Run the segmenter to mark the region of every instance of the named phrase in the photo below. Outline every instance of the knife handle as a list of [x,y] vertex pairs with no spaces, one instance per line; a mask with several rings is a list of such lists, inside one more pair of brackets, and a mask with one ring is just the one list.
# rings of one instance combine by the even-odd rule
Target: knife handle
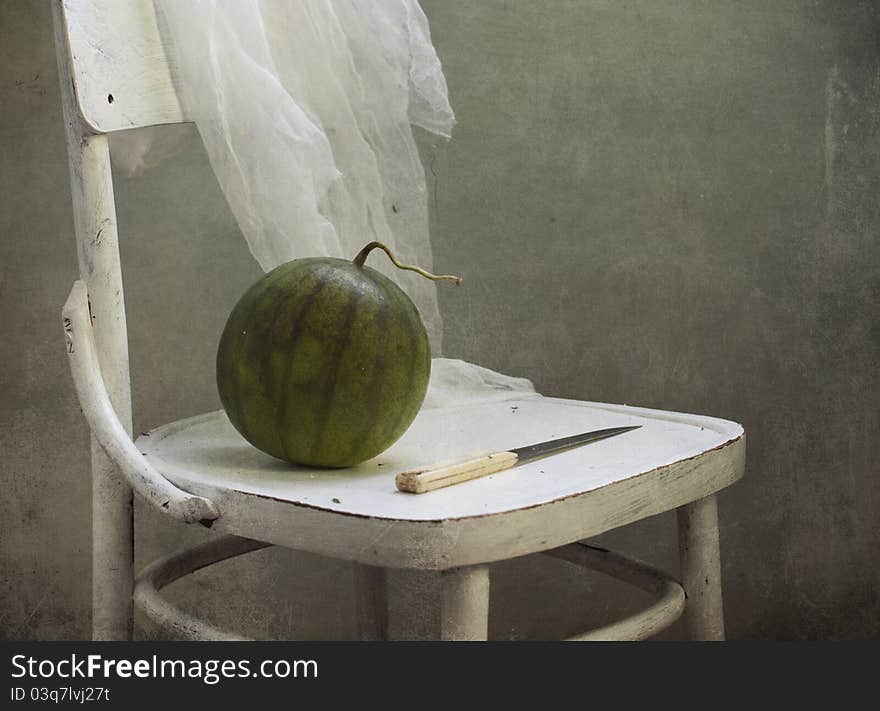
[[510,468],[516,464],[518,457],[514,452],[500,451],[472,458],[452,464],[439,465],[399,473],[396,477],[396,485],[398,490],[409,493],[419,494],[478,478]]

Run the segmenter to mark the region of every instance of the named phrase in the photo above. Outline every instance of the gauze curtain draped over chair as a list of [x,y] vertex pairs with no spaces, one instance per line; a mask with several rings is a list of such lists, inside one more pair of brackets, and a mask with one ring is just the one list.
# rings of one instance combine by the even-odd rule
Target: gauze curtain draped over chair
[[[254,257],[265,271],[294,258],[321,255],[352,258],[368,241],[379,240],[391,246],[400,260],[432,269],[424,171],[411,130],[411,123],[448,138],[455,123],[444,76],[431,40],[427,18],[414,0],[157,0],[160,28],[177,69],[180,99],[188,116],[194,118],[216,176]],[[448,398],[454,391],[531,389],[530,383],[457,361],[437,360],[429,401]],[[409,294],[423,316],[435,356],[441,353],[442,326],[434,282],[395,269],[383,258],[372,258],[369,264],[389,275]],[[147,147],[159,134],[129,133],[114,140],[113,157],[128,171],[137,170],[150,150],[161,154],[161,146]]]

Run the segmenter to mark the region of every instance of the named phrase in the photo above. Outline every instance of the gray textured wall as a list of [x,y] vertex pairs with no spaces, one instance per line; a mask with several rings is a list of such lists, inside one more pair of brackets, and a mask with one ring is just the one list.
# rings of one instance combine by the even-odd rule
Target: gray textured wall
[[[784,638],[876,637],[880,631],[880,491],[878,487],[880,311],[880,14],[872,2],[600,0],[424,0],[459,121],[451,144],[419,134],[431,187],[432,232],[438,269],[464,272],[466,287],[441,291],[448,354],[531,379],[547,394],[712,414],[742,422],[749,433],[748,478],[720,497],[728,636]],[[0,449],[0,638],[79,638],[88,632],[89,508],[86,435],[66,367],[57,314],[77,269],[48,1],[3,0],[0,11]],[[217,334],[236,297],[259,273],[234,225],[193,130],[182,127],[181,150],[160,169],[116,183],[130,325],[136,429],[218,407],[212,364]],[[290,551],[265,551],[225,566],[234,575],[202,574],[177,595],[192,609],[266,637],[342,638],[352,635],[352,600],[346,564]],[[641,601],[601,579],[585,579],[553,562],[525,558],[493,567],[492,635],[506,639],[558,636]],[[393,636],[425,637],[437,622],[432,612],[412,613],[412,599],[436,600],[433,575],[392,575]],[[676,571],[674,519],[663,515],[602,538],[613,545]],[[138,509],[139,563],[206,534],[168,524]]]

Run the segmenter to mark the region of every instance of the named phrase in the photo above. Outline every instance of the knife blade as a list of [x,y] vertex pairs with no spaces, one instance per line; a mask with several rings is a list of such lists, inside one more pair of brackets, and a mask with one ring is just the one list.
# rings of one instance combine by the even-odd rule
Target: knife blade
[[518,464],[572,448],[612,437],[640,428],[640,425],[602,429],[542,442],[513,449],[472,456],[456,463],[431,466],[399,473],[396,477],[396,486],[399,491],[419,494],[471,480],[508,469]]

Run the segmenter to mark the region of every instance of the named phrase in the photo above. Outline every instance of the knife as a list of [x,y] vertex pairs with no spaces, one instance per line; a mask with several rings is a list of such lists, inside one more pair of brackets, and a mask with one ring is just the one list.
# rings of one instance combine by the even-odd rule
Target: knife
[[396,477],[396,488],[403,492],[419,494],[481,477],[508,469],[518,464],[577,446],[612,437],[642,427],[638,425],[603,429],[584,433],[509,450],[474,456],[456,463],[433,466],[399,473]]

